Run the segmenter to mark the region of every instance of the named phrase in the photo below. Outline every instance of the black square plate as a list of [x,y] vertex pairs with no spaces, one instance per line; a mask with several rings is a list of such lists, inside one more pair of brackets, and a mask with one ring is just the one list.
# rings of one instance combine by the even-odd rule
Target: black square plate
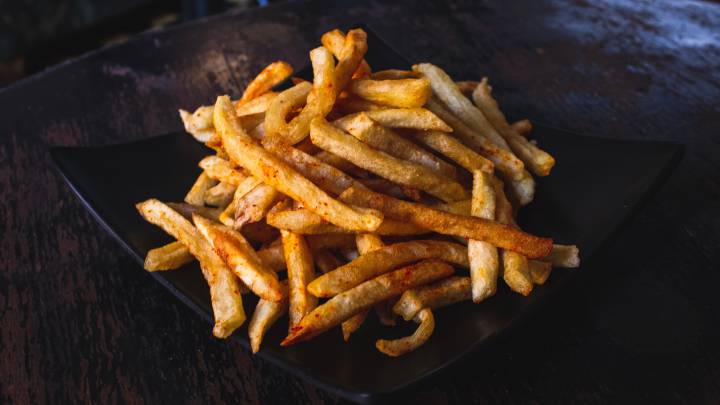
[[[278,346],[286,331],[286,323],[280,320],[269,332],[258,355],[273,363],[332,392],[356,401],[368,401],[403,388],[446,367],[466,354],[485,345],[564,286],[568,280],[582,270],[556,270],[546,285],[537,287],[527,299],[502,288],[495,297],[480,305],[462,304],[436,311],[437,327],[430,341],[418,350],[400,358],[388,358],[374,349],[374,339],[398,333],[372,322],[363,326],[347,345],[343,342],[338,328],[309,342],[285,348]],[[574,243],[580,246],[584,262],[590,261],[598,249],[663,181],[680,158],[683,148],[675,144],[652,142],[619,141],[582,136],[538,125],[533,134],[557,159],[557,165],[549,177],[539,181],[536,200],[521,211],[520,225],[532,233],[554,237],[558,243]],[[86,207],[140,264],[147,251],[171,240],[161,230],[141,220],[133,205],[153,196],[165,201],[180,201],[200,171],[195,163],[211,152],[184,132],[151,138],[140,142],[93,148],[52,148],[52,156],[64,178]],[[212,320],[208,289],[196,264],[178,270],[152,273],[157,280],[206,319]],[[375,69],[407,67],[409,63],[369,31],[369,62]],[[248,348],[247,332],[244,326],[232,336]],[[253,302],[246,299],[246,310],[251,314]]]

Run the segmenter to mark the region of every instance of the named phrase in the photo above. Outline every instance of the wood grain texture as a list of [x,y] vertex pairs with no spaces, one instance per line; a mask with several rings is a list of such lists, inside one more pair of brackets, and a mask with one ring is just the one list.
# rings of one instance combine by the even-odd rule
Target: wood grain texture
[[410,60],[438,63],[460,80],[489,75],[499,101],[510,117],[525,117],[577,132],[617,138],[675,140],[687,145],[687,154],[672,178],[604,252],[577,286],[485,353],[478,353],[402,396],[417,403],[630,403],[647,402],[716,403],[720,398],[720,315],[717,300],[720,229],[720,69],[720,5],[702,2],[574,1],[453,1],[421,1],[350,3],[319,2],[287,5],[227,14],[166,31],[141,35],[130,42],[79,58],[0,91],[0,403],[334,403],[342,401],[253,357],[235,343],[212,339],[209,326],[144,273],[98,226],[53,171],[46,145],[99,145],[138,139],[182,128],[175,110],[211,102],[219,92],[238,96],[242,87],[266,63],[283,58],[301,67],[324,29],[364,21]]

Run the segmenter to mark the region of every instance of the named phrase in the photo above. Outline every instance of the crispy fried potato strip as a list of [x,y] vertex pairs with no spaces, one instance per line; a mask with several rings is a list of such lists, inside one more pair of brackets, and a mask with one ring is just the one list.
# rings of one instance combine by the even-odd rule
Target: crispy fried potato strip
[[303,236],[287,231],[281,231],[285,261],[287,266],[289,297],[289,326],[290,330],[300,323],[301,319],[313,310],[317,305],[317,299],[306,291],[307,284],[312,281],[315,276],[314,271],[314,265],[311,252]]
[[311,128],[311,139],[315,145],[347,160],[360,167],[397,183],[423,190],[434,196],[449,202],[467,198],[467,192],[460,184],[437,174],[423,166],[398,159],[381,151],[376,150],[353,137],[342,130],[330,124],[321,117],[313,121]]
[[407,70],[391,69],[379,71],[373,72],[370,76],[370,78],[376,80],[391,80],[404,79],[419,78],[422,76],[416,72],[411,71]]
[[333,122],[334,125],[349,133],[361,141],[376,149],[387,153],[397,158],[418,164],[427,168],[440,175],[445,176],[450,179],[455,179],[457,174],[455,168],[451,165],[402,136],[387,128],[382,126],[373,120],[366,114],[361,113],[350,117],[349,119],[342,118]]
[[199,161],[199,167],[203,169],[207,176],[213,179],[237,186],[244,180],[247,176],[242,173],[238,170],[236,170],[230,162],[216,156],[208,156]]
[[352,288],[365,281],[385,273],[393,269],[416,261],[435,258],[466,267],[468,263],[467,249],[463,246],[452,242],[428,240],[416,240],[388,245],[360,256],[351,262],[317,278],[307,286],[308,291],[316,297],[331,297]]
[[450,265],[437,260],[426,260],[379,276],[335,296],[316,308],[310,313],[296,326],[292,328],[288,336],[282,341],[281,345],[286,346],[307,340],[337,325],[358,313],[369,308],[378,303],[400,294],[409,289],[441,279],[451,275],[454,270]]
[[435,326],[434,316],[429,308],[424,308],[416,315],[414,319],[419,325],[415,332],[410,336],[392,340],[378,339],[375,344],[377,349],[384,354],[393,357],[401,356],[415,350],[427,342],[434,330]]
[[532,280],[536,284],[541,285],[545,283],[549,277],[552,270],[552,263],[536,260],[529,260],[528,264],[529,270]]
[[550,262],[553,267],[568,268],[577,268],[580,264],[579,249],[574,245],[562,245],[556,244],[552,246],[552,250],[548,256],[542,260]]
[[288,89],[283,91],[271,101],[265,114],[264,127],[266,138],[272,139],[274,138],[281,139],[289,130],[289,125],[286,120],[288,115],[293,111],[304,106],[307,102],[307,98],[313,87],[312,83],[306,82],[301,82]]
[[348,87],[349,92],[363,99],[388,106],[402,108],[413,108],[422,107],[427,101],[431,94],[431,90],[429,82],[424,79],[411,79],[382,80],[360,79],[351,81]]
[[156,271],[172,270],[176,269],[192,261],[194,258],[186,247],[180,241],[175,241],[160,247],[152,249],[147,253],[144,263],[144,269],[151,272]]
[[240,283],[233,273],[217,255],[195,227],[186,219],[166,205],[154,198],[138,204],[137,209],[147,221],[160,227],[187,247],[192,254],[198,259],[204,276],[210,288],[211,302],[215,319],[213,334],[219,338],[226,338],[236,329],[242,325],[246,319],[240,291]]
[[523,136],[527,136],[528,135],[532,132],[533,128],[533,126],[531,122],[527,119],[522,119],[511,124],[512,129],[513,129],[519,134]]
[[241,165],[253,175],[282,193],[298,201],[330,222],[345,228],[361,231],[374,231],[382,221],[382,215],[378,213],[359,212],[332,198],[288,165],[258,144],[244,132],[237,122],[232,112],[232,108],[228,97],[218,97],[215,110],[215,126],[222,135],[224,147],[231,159],[237,164]]
[[191,188],[186,195],[184,199],[186,203],[198,206],[202,206],[205,202],[204,197],[206,192],[211,188],[218,184],[218,181],[210,177],[207,173],[203,171],[198,177]]
[[250,244],[240,233],[206,219],[196,213],[193,217],[193,221],[200,232],[211,245],[216,253],[224,260],[227,265],[235,274],[253,293],[266,300],[275,302],[280,301],[285,297],[285,292],[275,273],[269,267],[265,266],[260,258]]
[[[267,213],[267,223],[279,229],[283,229],[306,235],[337,234],[342,234],[353,233],[354,231],[341,228],[324,220],[318,215],[306,209],[299,209]],[[429,233],[429,231],[414,225],[389,219],[384,219],[380,226],[374,232],[379,235],[395,236],[418,235]]]
[[451,132],[454,130],[435,114],[427,109],[423,108],[409,108],[405,109],[382,109],[365,111],[364,113],[377,122],[384,126],[392,128],[401,128],[425,130],[435,130],[445,132]]
[[489,160],[464,145],[456,138],[448,134],[437,131],[413,131],[412,135],[418,142],[434,150],[450,159],[471,173],[476,170],[480,170],[492,174],[494,171],[494,164]]
[[402,295],[393,307],[393,311],[407,321],[412,319],[424,308],[436,309],[471,299],[471,281],[470,277],[458,276],[453,276],[430,284],[406,291]]
[[360,66],[367,51],[367,36],[363,29],[352,29],[347,34],[341,51],[338,57],[338,62],[335,71],[336,94],[345,89],[354,74]]
[[[276,302],[260,299],[257,304],[250,321],[248,325],[248,332],[252,353],[258,353],[264,335],[271,326],[283,315],[288,311],[288,299],[286,294],[284,299]],[[284,282],[282,285],[285,290],[288,289]]]
[[249,83],[240,99],[236,104],[239,107],[247,103],[251,100],[255,99],[270,91],[274,87],[282,82],[292,75],[293,70],[291,65],[283,61],[276,61],[267,66]]
[[[497,248],[487,242],[470,239],[468,243],[468,249],[470,268],[470,273],[472,281],[472,294],[474,303],[478,303],[495,294],[497,286],[497,279],[499,272],[499,265]],[[492,182],[491,175],[481,171],[474,171],[473,176],[473,187],[471,213],[474,216],[491,220],[495,220],[496,198]]]
[[[341,30],[335,29],[322,35],[321,42],[325,48],[329,49],[339,61],[343,55],[343,50],[345,46],[346,36]],[[363,58],[351,78],[359,78],[364,77],[370,74],[371,69],[367,62]],[[348,57],[349,53],[345,55],[347,59]],[[362,49],[358,49],[359,52]]]
[[508,123],[498,104],[491,94],[491,89],[488,83],[487,78],[483,78],[472,94],[472,99],[491,123],[505,139],[513,151],[525,164],[533,173],[539,176],[548,176],[555,163],[555,159],[549,154],[539,148],[524,137],[516,132]]
[[260,184],[242,197],[238,201],[234,211],[235,223],[235,228],[240,228],[246,224],[258,222],[263,219],[272,206],[280,198],[280,194],[271,186],[264,184]]
[[[268,92],[249,101],[237,107],[236,108],[236,114],[240,117],[264,113],[266,112],[272,100],[279,94],[275,92]],[[264,115],[263,120],[264,122]]]
[[214,132],[213,121],[213,106],[201,106],[192,113],[182,109],[179,110],[179,114],[184,125],[185,130],[190,134],[198,141],[204,143],[209,141],[212,137]]
[[185,203],[177,203],[169,202],[165,204],[182,215],[187,219],[192,219],[192,214],[198,214],[203,216],[206,218],[218,221],[222,210],[217,208],[207,207],[200,205],[196,205]]
[[470,239],[483,240],[499,247],[519,252],[533,258],[539,258],[547,256],[552,248],[552,239],[534,236],[500,223],[481,218],[458,215],[437,210],[424,205],[400,200],[378,193],[352,187],[344,192],[339,198],[350,204],[364,206],[376,209],[382,212],[389,218],[401,221],[407,221],[423,228],[447,235],[458,236]]
[[211,206],[218,207],[223,209],[229,205],[233,198],[236,189],[236,185],[224,182],[221,182],[205,191],[204,199],[204,203]]

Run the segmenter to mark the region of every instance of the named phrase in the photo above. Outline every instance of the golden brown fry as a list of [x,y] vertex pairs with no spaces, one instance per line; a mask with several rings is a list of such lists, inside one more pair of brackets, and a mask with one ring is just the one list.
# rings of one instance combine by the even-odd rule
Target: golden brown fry
[[435,130],[445,132],[452,132],[452,128],[432,112],[424,108],[409,108],[407,109],[386,109],[365,111],[364,113],[377,122],[384,126],[392,128],[403,128],[425,130]]
[[235,224],[235,228],[240,228],[246,224],[258,222],[265,216],[273,204],[280,198],[280,194],[272,187],[265,184],[260,184],[237,201],[234,212]]
[[279,94],[275,92],[268,92],[249,101],[243,104],[236,107],[236,114],[240,117],[250,115],[258,114],[266,112],[269,106],[271,101]]
[[200,232],[211,245],[215,251],[235,274],[251,291],[263,299],[276,302],[283,299],[285,292],[275,273],[269,267],[265,266],[253,248],[241,234],[229,228],[214,223],[197,214],[193,216],[193,221]]
[[288,284],[289,294],[289,327],[291,331],[301,320],[317,306],[317,298],[311,295],[307,292],[306,287],[311,280],[315,277],[313,259],[309,248],[304,238],[300,235],[285,230],[281,231],[285,261],[287,265]]
[[318,307],[305,317],[296,327],[292,328],[289,334],[280,345],[286,346],[309,339],[335,326],[356,314],[371,307],[375,304],[396,296],[409,289],[435,281],[451,275],[454,271],[452,267],[440,261],[434,260],[426,260],[382,275],[367,281],[349,290],[339,294]]
[[292,67],[287,62],[281,61],[277,61],[270,64],[261,71],[247,86],[241,98],[237,103],[238,107],[268,92],[274,87],[290,77],[293,71]]
[[366,319],[369,313],[369,308],[354,315],[341,323],[341,328],[343,336],[343,340],[347,342],[352,334],[359,329]]
[[288,89],[283,91],[275,97],[269,105],[265,115],[264,127],[266,138],[270,139],[275,138],[281,139],[289,130],[289,126],[286,120],[288,115],[295,110],[302,107],[306,104],[308,96],[314,86],[310,82],[301,82]]
[[[384,244],[381,238],[374,234],[365,233],[363,234],[359,234],[355,237],[357,248],[359,255],[362,255],[375,250],[382,248]],[[350,336],[359,328],[367,317],[369,310],[365,310],[355,315],[341,324],[341,327],[344,341],[348,341]],[[382,306],[381,302],[374,307]]]
[[226,338],[246,320],[245,313],[243,308],[239,282],[233,273],[215,253],[195,227],[186,219],[163,203],[155,199],[151,199],[136,205],[137,209],[147,221],[160,227],[187,247],[192,254],[198,259],[204,276],[210,287],[211,302],[215,319],[213,334],[219,338]]
[[460,184],[438,175],[425,167],[395,158],[383,152],[378,151],[354,138],[340,129],[333,126],[323,119],[319,118],[314,120],[311,126],[311,140],[318,146],[352,162],[356,165],[397,183],[418,188],[446,201],[454,201],[468,197],[467,193]]
[[370,77],[375,80],[392,80],[403,79],[418,78],[422,76],[417,73],[412,71],[406,70],[390,69],[379,71],[371,73]]
[[365,111],[387,109],[387,106],[379,104],[354,96],[348,96],[337,100],[334,108],[334,112],[344,115]]
[[338,62],[335,71],[336,94],[339,94],[347,85],[350,81],[354,73],[358,68],[362,62],[367,50],[367,34],[361,29],[352,29],[347,33],[342,50],[338,57]]
[[182,215],[187,219],[192,219],[192,215],[196,213],[214,221],[219,221],[219,217],[222,211],[221,209],[202,206],[185,203],[177,203],[169,202],[165,204]]
[[[323,46],[331,51],[335,57],[339,60],[343,57],[343,50],[345,46],[346,36],[341,30],[335,29],[322,35],[321,40]],[[371,73],[371,68],[363,58],[360,62],[357,68],[352,75],[352,78],[364,77]],[[351,52],[348,52],[345,57],[347,59]]]
[[516,251],[533,258],[538,258],[547,256],[552,248],[552,239],[534,236],[500,223],[475,217],[461,216],[436,210],[420,204],[403,201],[378,193],[352,187],[341,194],[340,199],[348,203],[373,208],[382,212],[389,218],[412,223],[420,227],[434,231],[442,234],[458,236],[470,239],[484,240],[496,246]]
[[201,106],[192,113],[182,109],[179,110],[180,117],[184,124],[185,130],[189,133],[198,141],[203,143],[207,142],[211,139],[214,132],[213,121],[213,106]]
[[220,183],[206,191],[204,197],[204,203],[211,206],[223,208],[223,209],[229,205],[233,198],[236,189],[236,185],[224,182],[220,182]]
[[504,138],[500,135],[483,114],[469,99],[462,94],[449,76],[443,70],[436,66],[428,63],[422,63],[413,66],[413,71],[420,72],[430,82],[433,92],[446,107],[466,124],[478,132],[501,148],[508,150],[510,149]]
[[373,120],[366,114],[361,113],[346,118],[342,118],[333,122],[334,125],[349,133],[361,141],[379,150],[387,153],[397,158],[416,163],[450,179],[455,179],[456,175],[456,171],[454,167],[441,159],[398,134],[388,128],[383,127]]
[[[286,296],[283,300],[276,302],[260,299],[257,304],[248,326],[248,332],[252,353],[258,353],[264,335],[269,328],[283,315],[288,311],[288,300]],[[282,286],[287,289],[286,285]]]
[[374,231],[382,221],[382,215],[375,213],[361,213],[332,198],[281,160],[260,146],[244,132],[233,116],[229,98],[225,96],[218,98],[215,110],[215,126],[222,135],[223,143],[226,151],[233,161],[243,166],[254,176],[273,187],[278,191],[301,203],[328,221],[345,228],[361,231]]
[[413,289],[405,291],[393,307],[393,311],[407,321],[413,319],[420,310],[424,308],[436,309],[471,299],[471,277],[452,276],[440,281]]
[[272,138],[268,138],[270,143],[278,141],[291,145],[297,144],[307,137],[310,128],[310,124],[313,119],[319,117],[324,117],[331,111],[335,101],[336,95],[336,91],[335,64],[331,53],[325,47],[320,47],[310,51],[310,58],[313,66],[314,76],[313,87],[307,98],[307,103],[298,116],[294,118],[287,124],[286,131],[274,134]]
[[206,191],[215,186],[218,182],[210,177],[207,173],[203,171],[199,176],[187,194],[184,199],[185,202],[196,206],[202,206],[205,202],[204,198]]
[[277,272],[282,270],[286,268],[282,243],[278,245],[273,245],[266,248],[262,249],[257,252],[258,256],[265,265],[273,270]]
[[450,203],[441,203],[433,205],[432,208],[442,211],[459,215],[467,216],[471,215],[472,199],[468,199],[466,200],[462,200]]
[[330,297],[352,288],[365,281],[403,265],[421,260],[435,258],[466,267],[468,266],[467,250],[464,246],[451,242],[428,240],[417,240],[389,245],[360,256],[349,263],[319,277],[308,285],[308,291],[316,297]]
[[464,145],[456,138],[448,134],[437,131],[413,131],[413,138],[422,144],[430,148],[447,157],[471,173],[476,170],[481,170],[488,173],[494,173],[494,164],[489,160]]
[[529,270],[533,283],[541,285],[545,283],[549,277],[552,270],[552,263],[536,260],[529,260],[528,263]]
[[542,259],[551,263],[553,267],[568,268],[575,268],[579,267],[580,263],[579,250],[577,246],[573,245],[562,245],[556,244],[552,246],[552,250],[548,256]]
[[[489,297],[493,296],[496,292],[499,269],[498,253],[496,247],[484,241],[471,239],[468,243],[468,251],[472,284],[472,292],[473,302],[478,303]],[[471,213],[474,216],[490,220],[495,220],[496,200],[491,175],[480,170],[473,172],[473,185]]]
[[363,169],[362,169],[343,159],[338,156],[326,151],[321,150],[313,156],[325,164],[326,164],[336,168],[341,172],[360,179],[364,179],[368,177],[369,173]]
[[533,128],[533,126],[531,122],[527,119],[522,119],[511,124],[511,128],[517,132],[519,134],[523,136],[527,136],[532,132]]
[[361,98],[377,103],[393,107],[404,108],[411,108],[422,107],[427,101],[431,94],[430,83],[424,79],[371,80],[373,79],[358,79],[350,82],[348,88],[349,92]]
[[[344,234],[353,233],[354,231],[341,228],[324,220],[318,215],[306,209],[299,209],[297,210],[290,210],[268,213],[267,218],[267,223],[275,228],[288,230],[299,234],[310,235],[333,234]],[[386,219],[381,224],[374,232],[379,235],[397,236],[414,235],[419,235],[429,233],[429,231],[414,225],[397,221]]]
[[214,156],[207,156],[200,161],[199,165],[210,178],[237,186],[247,177],[238,170],[235,169],[231,163],[224,159]]
[[487,78],[483,78],[479,85],[476,87],[472,95],[473,100],[490,122],[505,139],[513,151],[525,164],[533,173],[539,176],[548,176],[555,163],[555,159],[549,154],[539,148],[524,137],[516,132],[508,123],[504,115],[500,109],[496,101],[491,94],[491,89],[487,82]]
[[187,248],[180,242],[176,241],[160,247],[152,249],[147,253],[144,263],[144,267],[146,270],[151,272],[177,269],[190,262],[194,259]]
[[380,339],[376,341],[376,348],[382,353],[392,357],[397,357],[415,350],[427,342],[434,330],[435,324],[434,318],[430,309],[426,308],[418,313],[414,319],[419,325],[415,332],[410,336],[392,340]]
[[526,257],[516,252],[505,250],[502,251],[503,267],[503,278],[506,283],[512,290],[525,296],[529,295],[533,288],[533,283],[528,264],[528,261]]

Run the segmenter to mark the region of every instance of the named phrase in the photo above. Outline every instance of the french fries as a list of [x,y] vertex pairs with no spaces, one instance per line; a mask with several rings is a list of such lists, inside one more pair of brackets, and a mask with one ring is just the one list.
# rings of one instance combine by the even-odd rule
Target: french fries
[[309,339],[333,327],[356,314],[371,307],[375,304],[397,295],[411,288],[450,276],[454,271],[452,267],[438,260],[427,260],[381,275],[335,296],[316,308],[297,325],[291,329],[290,333],[283,341],[281,345],[285,346]]
[[351,262],[332,271],[318,277],[308,285],[307,290],[316,297],[331,297],[349,289],[367,280],[380,275],[400,266],[420,260],[436,258],[464,267],[468,266],[467,248],[456,243],[441,241],[424,240],[420,241],[403,242],[385,246],[360,256]]
[[438,175],[425,167],[395,158],[364,144],[345,132],[331,125],[322,118],[317,118],[311,125],[311,139],[315,145],[347,160],[360,167],[400,184],[420,189],[448,202],[460,200],[468,197],[467,193],[460,184],[449,179]]
[[192,255],[198,259],[204,276],[210,288],[210,293],[215,322],[213,333],[217,338],[226,338],[236,329],[242,325],[246,318],[241,298],[239,281],[221,259],[215,254],[196,228],[186,219],[166,205],[154,199],[137,204],[137,209],[147,221],[160,227],[188,248]]
[[142,216],[174,237],[175,241],[148,251],[144,266],[149,271],[171,271],[197,258],[209,286],[215,322],[212,334],[223,339],[244,323],[246,318],[240,294],[251,293],[259,297],[247,329],[253,354],[259,350],[266,332],[287,313],[287,336],[280,344],[284,346],[302,342],[340,324],[345,342],[364,322],[373,307],[383,328],[395,326],[398,316],[418,324],[413,334],[397,339],[377,339],[374,346],[382,353],[395,358],[417,349],[429,340],[435,328],[437,308],[470,300],[477,304],[496,294],[499,275],[512,290],[525,296],[547,281],[554,267],[579,267],[579,248],[522,232],[515,219],[518,209],[534,199],[535,176],[547,176],[556,161],[526,138],[533,127],[527,119],[509,124],[492,95],[486,77],[481,81],[456,82],[437,66],[421,62],[409,70],[391,69],[373,72],[365,59],[368,38],[361,28],[348,31],[333,30],[321,35],[322,45],[308,52],[313,71],[312,81],[292,77],[292,87],[279,91],[276,86],[290,77],[293,69],[285,61],[272,62],[249,84],[238,101],[220,95],[214,104],[179,113],[187,132],[214,151],[198,163],[202,171],[181,203],[163,203],[153,198],[136,205]]

